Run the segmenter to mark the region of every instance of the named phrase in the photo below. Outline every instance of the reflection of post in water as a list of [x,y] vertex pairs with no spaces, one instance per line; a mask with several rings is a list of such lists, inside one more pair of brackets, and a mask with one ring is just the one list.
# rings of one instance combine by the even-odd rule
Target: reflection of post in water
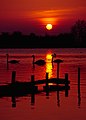
[[31,105],[34,106],[35,102],[35,94],[33,92],[31,95]]
[[35,79],[34,81],[34,75],[31,75],[31,83],[32,87],[31,100],[31,105],[34,105],[35,101],[35,99],[34,96],[35,98],[34,93],[34,83]]
[[65,97],[68,97],[68,73],[65,73]]
[[12,96],[12,107],[16,107],[16,100],[15,96]]
[[60,106],[60,100],[59,93],[59,89],[57,92],[57,104],[59,108]]
[[[16,71],[12,71],[12,78],[11,83],[14,84],[16,80]],[[16,107],[16,101],[15,96],[12,96],[12,107]]]
[[81,103],[81,99],[80,90],[80,67],[78,67],[78,105],[79,107]]
[[46,73],[46,85],[45,87],[46,91],[46,95],[48,99],[49,97],[49,91],[48,80],[48,73]]

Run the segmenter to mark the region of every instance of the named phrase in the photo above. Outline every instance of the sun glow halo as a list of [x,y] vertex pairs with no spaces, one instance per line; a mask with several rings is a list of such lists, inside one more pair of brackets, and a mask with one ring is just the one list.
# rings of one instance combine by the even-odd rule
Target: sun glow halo
[[52,28],[52,24],[47,24],[46,27],[47,30],[51,30]]

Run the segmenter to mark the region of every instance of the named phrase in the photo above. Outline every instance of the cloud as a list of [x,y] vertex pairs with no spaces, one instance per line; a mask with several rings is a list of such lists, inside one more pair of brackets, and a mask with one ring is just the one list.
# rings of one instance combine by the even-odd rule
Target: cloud
[[35,11],[27,12],[27,16],[30,18],[37,19],[48,18],[52,18],[65,19],[72,18],[77,16],[78,17],[83,14],[83,16],[86,16],[85,13],[86,15],[86,8],[84,7],[75,7],[77,8],[65,9],[61,9],[47,10],[41,10]]

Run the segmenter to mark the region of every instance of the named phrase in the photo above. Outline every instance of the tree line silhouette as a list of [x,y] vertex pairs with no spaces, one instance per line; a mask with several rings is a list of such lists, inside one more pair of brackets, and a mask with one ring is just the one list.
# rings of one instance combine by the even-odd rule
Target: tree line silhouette
[[28,35],[24,35],[20,32],[19,31],[13,32],[14,33],[10,35],[8,32],[2,32],[0,36],[0,48],[78,48],[78,47],[82,48],[84,47],[85,49],[86,45],[86,21],[84,20],[77,20],[73,26],[72,25],[71,29],[69,33],[62,33],[58,35],[54,35],[53,37],[53,35],[37,36],[36,34],[32,33],[31,33]]

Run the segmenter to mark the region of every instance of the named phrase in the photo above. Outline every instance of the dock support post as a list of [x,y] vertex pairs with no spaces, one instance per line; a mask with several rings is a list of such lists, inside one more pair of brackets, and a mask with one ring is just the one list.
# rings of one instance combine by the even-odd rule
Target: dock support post
[[9,68],[8,57],[10,55],[6,54],[7,59],[6,57],[7,61],[6,60],[7,67],[7,71]]
[[65,97],[68,97],[68,73],[66,73],[65,76]]
[[46,87],[48,87],[48,73],[46,73]]
[[16,80],[15,77],[16,79],[16,71],[12,71],[12,84],[14,84]]
[[31,75],[31,82],[34,82],[34,75]]
[[68,86],[68,73],[65,73],[65,86]]
[[33,88],[34,85],[34,75],[31,75],[31,82]]
[[78,106],[80,106],[81,99],[80,94],[80,67],[78,67]]
[[57,63],[57,79],[59,79],[59,64],[61,63]]

